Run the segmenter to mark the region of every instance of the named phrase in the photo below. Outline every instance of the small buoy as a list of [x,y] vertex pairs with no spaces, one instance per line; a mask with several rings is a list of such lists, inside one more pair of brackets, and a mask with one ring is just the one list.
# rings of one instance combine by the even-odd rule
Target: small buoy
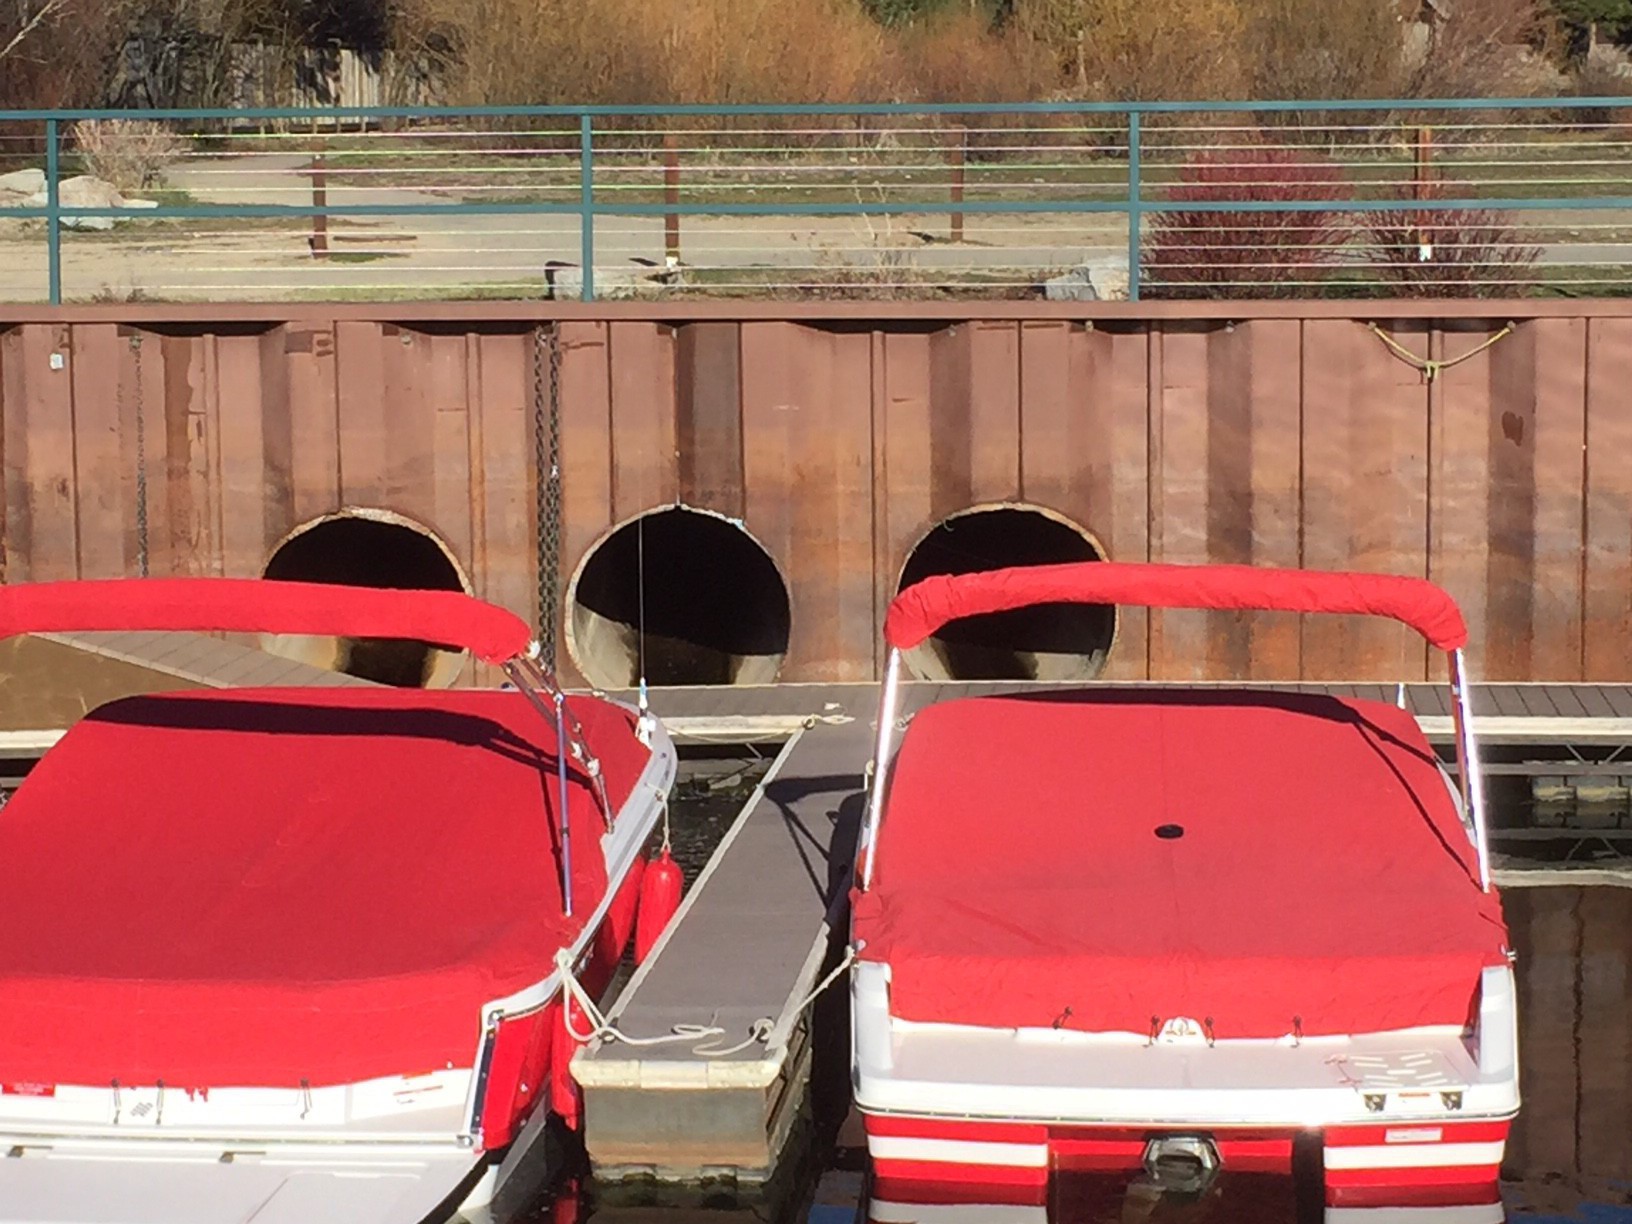
[[657,858],[649,864],[642,880],[635,935],[635,958],[637,964],[643,963],[678,909],[683,891],[683,875],[666,846]]
[[570,1064],[579,1047],[579,1043],[569,1030],[567,1019],[569,1007],[573,1024],[581,1032],[587,1027],[587,1021],[575,1001],[556,1009],[556,1020],[552,1037],[549,1068],[550,1086],[550,1107],[562,1120],[568,1129],[575,1131],[579,1129],[582,1107],[581,1092],[570,1071]]

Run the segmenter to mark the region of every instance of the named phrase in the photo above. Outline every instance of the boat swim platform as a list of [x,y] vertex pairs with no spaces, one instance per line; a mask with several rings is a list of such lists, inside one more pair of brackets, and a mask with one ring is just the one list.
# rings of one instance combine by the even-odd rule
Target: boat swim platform
[[[622,990],[607,1017],[623,1033],[637,1039],[671,1035],[677,1026],[704,1026],[715,1034],[645,1046],[610,1040],[592,1046],[575,1057],[572,1071],[584,1091],[585,1143],[597,1177],[612,1183],[631,1178],[693,1184],[720,1179],[751,1185],[770,1183],[788,1139],[808,1124],[817,1045],[827,1048],[844,1023],[842,981],[813,1000],[810,995],[835,966],[847,929],[845,908],[865,802],[864,769],[871,754],[868,724],[860,721],[795,727],[691,889],[659,943]],[[770,1030],[754,1041],[753,1030],[761,1024]]]

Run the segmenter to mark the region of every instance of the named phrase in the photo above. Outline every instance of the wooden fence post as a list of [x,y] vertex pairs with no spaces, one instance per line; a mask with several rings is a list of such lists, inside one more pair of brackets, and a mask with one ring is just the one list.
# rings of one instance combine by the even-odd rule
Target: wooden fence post
[[[680,179],[679,155],[677,134],[671,131],[664,134],[664,203],[672,208],[679,205]],[[678,212],[667,212],[665,216],[665,252],[668,257],[678,260],[680,253],[680,217]]]

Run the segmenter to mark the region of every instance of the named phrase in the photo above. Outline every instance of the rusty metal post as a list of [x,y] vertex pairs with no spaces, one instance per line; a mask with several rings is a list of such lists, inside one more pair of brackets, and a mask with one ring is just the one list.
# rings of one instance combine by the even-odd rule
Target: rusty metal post
[[[680,185],[680,168],[677,133],[667,132],[664,136],[664,197],[666,206],[677,207],[679,203]],[[665,251],[667,256],[677,260],[680,254],[680,218],[678,212],[666,212],[665,217]]]
[[1415,199],[1422,200],[1430,198],[1432,193],[1432,134],[1431,128],[1424,126],[1418,129],[1415,145],[1413,184]]
[[327,206],[326,172],[324,155],[320,152],[313,156],[310,171],[313,207],[320,211],[314,212],[312,220],[312,233],[310,241],[313,257],[319,259],[326,259],[329,253],[328,236],[328,218],[324,210]]
[[[1433,194],[1432,177],[1432,131],[1428,126],[1418,127],[1414,150],[1413,189],[1414,198],[1419,201],[1431,198]],[[1419,210],[1417,236],[1420,262],[1428,262],[1433,258],[1435,233],[1430,227]]]
[[[964,125],[955,125],[951,128],[948,155],[950,174],[950,201],[955,205],[963,204],[965,196],[965,169],[968,131]],[[955,208],[951,213],[950,226],[950,241],[961,243],[964,239],[965,216],[964,211]]]

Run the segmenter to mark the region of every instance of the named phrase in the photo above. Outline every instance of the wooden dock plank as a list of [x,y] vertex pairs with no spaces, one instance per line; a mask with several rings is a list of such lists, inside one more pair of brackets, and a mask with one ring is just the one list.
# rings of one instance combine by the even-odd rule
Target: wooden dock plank
[[1534,717],[1558,717],[1563,714],[1547,688],[1540,686],[1523,685],[1517,687],[1517,696],[1527,714]]
[[1580,695],[1579,685],[1541,685],[1560,717],[1592,717]]
[[1616,713],[1605,692],[1603,687],[1591,685],[1572,686],[1573,694],[1583,707],[1583,716],[1597,718],[1616,718]]

